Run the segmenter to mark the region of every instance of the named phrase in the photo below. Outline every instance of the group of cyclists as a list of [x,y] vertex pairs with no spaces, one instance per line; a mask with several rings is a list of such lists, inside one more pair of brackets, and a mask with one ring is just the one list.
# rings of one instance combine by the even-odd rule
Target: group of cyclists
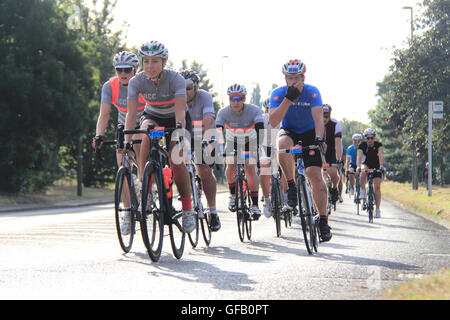
[[[267,218],[271,217],[270,186],[270,175],[275,166],[280,166],[282,173],[281,183],[287,208],[293,209],[297,204],[297,189],[294,170],[295,165],[293,155],[288,153],[277,153],[278,149],[288,149],[301,142],[304,146],[319,145],[325,150],[325,159],[330,165],[327,171],[331,179],[331,194],[334,200],[338,200],[343,188],[338,186],[342,179],[338,169],[344,167],[350,183],[350,194],[354,188],[354,173],[361,172],[361,198],[365,199],[365,173],[361,168],[383,168],[383,145],[375,140],[376,134],[373,129],[366,129],[362,135],[353,134],[353,144],[348,148],[343,162],[342,127],[339,121],[331,118],[332,106],[323,103],[318,88],[304,82],[306,69],[305,64],[297,59],[290,60],[281,67],[287,84],[274,89],[261,107],[246,102],[247,91],[244,85],[235,83],[227,89],[229,104],[215,113],[211,94],[199,88],[200,77],[191,70],[174,71],[166,68],[169,50],[159,41],[149,41],[139,47],[137,54],[125,51],[117,53],[112,60],[116,75],[105,82],[102,88],[100,112],[92,144],[93,148],[101,148],[112,105],[118,109],[118,124],[124,125],[125,130],[146,129],[149,124],[171,128],[175,128],[177,123],[191,135],[190,144],[194,152],[195,141],[206,140],[225,142],[225,148],[209,148],[210,153],[223,154],[217,150],[228,150],[238,149],[249,154],[251,159],[243,159],[252,201],[251,212],[252,220],[258,220],[261,215],[258,202],[259,185],[264,199],[263,213]],[[328,187],[323,180],[322,157],[318,148],[303,154],[305,171],[311,187],[315,207],[319,215],[319,232],[322,241],[329,241],[332,237],[327,215]],[[180,197],[183,215],[181,220],[185,232],[190,233],[197,227],[191,200],[191,189],[188,171],[184,162],[169,160]],[[202,181],[208,209],[211,216],[211,231],[219,231],[221,225],[216,206],[217,182],[210,164],[203,159],[200,151],[200,160],[196,160],[197,171]],[[143,169],[149,153],[150,139],[148,135],[137,135],[133,136],[126,134],[123,149],[117,148],[117,165],[121,166],[125,149],[129,148],[132,139],[142,139],[142,144],[133,146],[139,166],[138,176],[142,177]],[[235,175],[237,159],[225,152],[226,174],[230,194],[228,208],[231,212],[235,211]],[[376,200],[376,217],[380,217],[381,194],[380,190],[381,176],[377,175],[373,178]],[[178,142],[167,136],[170,151]]]

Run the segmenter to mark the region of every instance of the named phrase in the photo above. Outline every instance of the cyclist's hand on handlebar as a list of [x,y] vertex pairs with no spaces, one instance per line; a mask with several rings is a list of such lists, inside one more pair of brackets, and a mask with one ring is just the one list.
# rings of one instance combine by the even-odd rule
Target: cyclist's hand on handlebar
[[102,135],[97,135],[92,139],[91,144],[92,148],[96,149],[100,149],[102,147],[103,143],[104,140]]

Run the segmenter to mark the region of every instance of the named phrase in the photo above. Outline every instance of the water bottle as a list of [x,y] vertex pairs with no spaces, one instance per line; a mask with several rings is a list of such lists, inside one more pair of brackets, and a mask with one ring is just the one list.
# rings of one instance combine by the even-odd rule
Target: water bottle
[[169,197],[169,200],[172,196],[172,183],[173,185],[172,176],[172,170],[166,165],[163,169],[164,183],[168,199]]

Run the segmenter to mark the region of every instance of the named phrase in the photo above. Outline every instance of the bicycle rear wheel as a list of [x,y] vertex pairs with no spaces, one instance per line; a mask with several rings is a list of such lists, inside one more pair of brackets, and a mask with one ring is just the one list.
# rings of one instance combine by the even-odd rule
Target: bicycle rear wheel
[[135,213],[138,207],[136,196],[131,186],[130,172],[126,167],[120,167],[116,176],[114,201],[115,203],[115,215],[116,229],[120,246],[125,253],[128,253],[131,249],[133,242],[135,231],[135,226],[136,222],[135,217]]
[[297,179],[297,183],[298,189],[297,187],[298,208],[299,214],[301,221],[302,230],[305,244],[309,255],[313,254],[312,247],[310,241],[310,221],[307,221],[307,216],[311,217],[311,210],[310,212],[311,207],[307,197],[304,189],[307,187],[305,178],[301,174]]
[[203,238],[207,246],[210,246],[212,234],[210,226],[211,222],[211,213],[207,210],[204,209],[203,204],[201,200],[201,197],[203,193],[203,187],[201,179],[197,177],[196,182],[196,191],[198,196],[196,197],[200,200],[198,202],[199,206],[199,210],[200,216],[198,217],[200,224]]
[[281,237],[281,198],[278,179],[272,178],[271,189],[271,204],[272,214],[275,221],[276,233],[277,237]]
[[163,242],[164,222],[164,216],[166,209],[163,198],[163,183],[161,171],[155,169],[151,162],[147,162],[145,166],[143,175],[142,196],[141,202],[142,206],[141,213],[141,231],[144,243],[151,260],[155,262],[159,260],[161,254]]
[[[188,233],[188,239],[194,249],[197,246],[199,238],[199,219],[198,215],[200,210],[200,200],[199,196],[197,192],[197,188],[195,180],[195,178],[192,173],[193,172],[189,172],[190,179],[191,183],[191,196],[192,208],[194,209],[195,213],[196,226],[194,230],[190,233]],[[201,198],[201,193],[200,196]]]

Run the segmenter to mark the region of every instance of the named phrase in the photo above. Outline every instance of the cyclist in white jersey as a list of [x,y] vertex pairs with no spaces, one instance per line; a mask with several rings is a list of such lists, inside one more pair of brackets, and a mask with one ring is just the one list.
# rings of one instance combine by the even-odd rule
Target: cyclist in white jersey
[[[271,127],[269,120],[269,113],[270,97],[264,100],[262,104],[264,124],[264,128],[262,140],[262,154],[260,158],[260,168],[261,166],[260,179],[261,187],[264,198],[264,206],[263,213],[268,218],[272,216],[271,209],[271,200],[270,196],[271,178],[272,170],[278,170],[277,151],[277,139],[281,124],[279,124],[275,127]],[[288,195],[284,192],[287,190],[287,183],[283,174],[280,181],[283,197]]]
[[186,90],[188,110],[192,123],[192,129],[191,150],[195,151],[195,158],[197,170],[203,184],[203,188],[208,205],[208,209],[211,214],[211,231],[218,231],[221,226],[219,217],[217,213],[216,204],[216,196],[217,182],[211,167],[204,161],[201,143],[202,140],[210,141],[215,135],[215,112],[212,97],[208,92],[199,88],[199,83],[200,79],[194,71],[188,70],[184,70],[179,73],[186,79]]
[[[243,85],[235,84],[228,88],[227,93],[230,99],[230,105],[222,109],[217,113],[216,124],[219,132],[226,128],[227,153],[231,151],[236,147],[238,151],[247,151],[256,154],[259,143],[259,130],[264,130],[264,122],[260,108],[252,104],[245,104],[246,90]],[[258,205],[258,198],[259,180],[256,171],[255,164],[246,159],[244,164],[251,194],[252,202],[252,206],[251,210],[253,219],[258,220],[261,215]],[[227,157],[226,162],[227,166],[226,171],[226,175],[229,186],[230,194],[229,210],[233,212],[236,210],[235,205],[235,181],[236,163],[233,157]],[[234,138],[237,138],[237,146],[234,146]]]
[[[131,52],[123,51],[116,54],[113,58],[113,65],[116,71],[116,76],[111,78],[103,85],[101,93],[101,102],[99,115],[96,128],[96,134],[91,143],[92,147],[100,149],[102,146],[103,136],[109,122],[111,109],[111,105],[114,105],[118,110],[118,124],[125,125],[125,119],[127,111],[127,98],[128,84],[131,78],[135,75],[136,71],[139,66],[139,61],[136,55]],[[140,117],[143,113],[145,103],[141,97],[139,97],[138,106],[138,110],[136,117],[135,125],[138,126]],[[118,166],[120,166],[124,157],[122,150],[118,149],[116,157]],[[139,154],[139,145],[135,145],[134,149],[137,155]]]
[[[153,124],[165,127],[175,128],[177,122],[181,122],[183,128],[189,128],[186,118],[186,94],[185,79],[178,73],[174,71],[165,69],[168,57],[168,51],[162,43],[155,41],[150,41],[142,45],[138,51],[138,56],[141,60],[143,70],[130,80],[128,92],[128,110],[126,120],[126,130],[134,129],[134,120],[136,116],[138,101],[138,95],[141,94],[146,102],[144,113],[141,119],[141,129],[147,129],[149,124]],[[196,227],[195,213],[192,209],[190,184],[189,175],[185,163],[174,163],[171,157],[173,152],[169,152],[169,156],[170,160],[175,182],[181,197],[183,214],[182,219],[183,229],[190,234]],[[142,139],[141,150],[139,160],[141,174],[148,156],[150,145],[150,138],[146,135],[141,135]],[[176,141],[170,141],[170,151],[176,146]],[[125,140],[128,141],[130,135],[126,135]],[[169,142],[171,137],[167,137]]]

